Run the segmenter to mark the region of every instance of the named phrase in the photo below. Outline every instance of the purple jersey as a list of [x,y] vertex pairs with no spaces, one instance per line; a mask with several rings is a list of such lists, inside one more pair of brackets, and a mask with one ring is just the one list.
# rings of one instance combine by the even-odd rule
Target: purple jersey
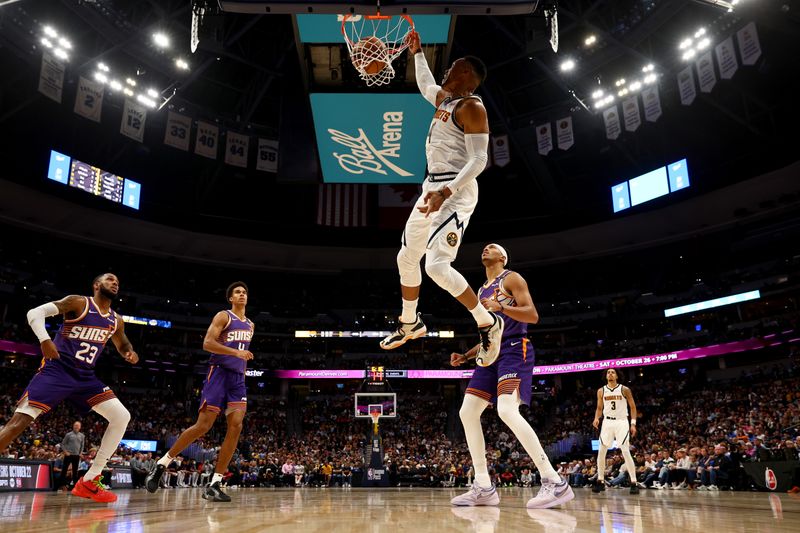
[[[245,317],[244,320],[238,318],[232,311],[227,310],[228,324],[222,331],[217,341],[227,347],[237,350],[248,350],[250,345],[254,330],[254,325],[250,320]],[[247,362],[242,359],[228,355],[212,354],[208,364],[223,367],[223,368],[244,374],[246,368]]]
[[65,319],[54,341],[60,356],[59,361],[78,370],[89,370],[93,369],[106,344],[116,331],[119,318],[117,314],[111,309],[107,315],[102,313],[92,297],[85,297],[85,305],[81,314],[74,319]]
[[[498,301],[505,307],[510,307],[517,306],[514,297],[504,290],[503,281],[513,271],[505,270],[488,284],[484,284],[480,289],[478,295],[480,300],[487,299]],[[508,339],[522,337],[526,337],[528,332],[528,324],[518,321],[500,312],[504,321],[504,325],[503,340]]]

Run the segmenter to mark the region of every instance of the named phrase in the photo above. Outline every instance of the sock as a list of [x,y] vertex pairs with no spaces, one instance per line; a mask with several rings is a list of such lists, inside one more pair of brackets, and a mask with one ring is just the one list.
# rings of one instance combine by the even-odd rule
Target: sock
[[100,446],[93,461],[91,466],[84,477],[84,481],[90,481],[101,474],[111,456],[115,453],[126,430],[131,415],[117,398],[112,398],[94,406],[93,410],[108,420],[108,425],[103,435]]
[[498,396],[498,414],[502,420],[512,431],[531,458],[539,471],[542,479],[557,483],[563,481],[553,467],[541,445],[538,437],[532,427],[519,412],[519,401],[518,390],[512,394],[502,394]]
[[488,470],[486,457],[485,442],[480,421],[480,416],[484,409],[488,406],[488,402],[471,394],[466,394],[459,414],[464,428],[467,442],[475,473],[474,484],[484,488],[490,488],[492,485]]
[[470,312],[475,320],[478,326],[481,327],[489,325],[492,325],[494,320],[491,314],[479,303],[476,307],[470,310]]
[[164,456],[160,459],[157,462],[157,464],[167,467],[168,467],[170,462],[175,458],[168,453],[170,452],[166,452]]
[[418,302],[418,298],[413,300],[402,300],[402,313],[400,319],[401,322],[408,324],[415,322],[417,317],[416,312]]
[[211,483],[212,485],[215,483],[221,483],[222,479],[223,479],[223,475],[215,472],[212,477]]

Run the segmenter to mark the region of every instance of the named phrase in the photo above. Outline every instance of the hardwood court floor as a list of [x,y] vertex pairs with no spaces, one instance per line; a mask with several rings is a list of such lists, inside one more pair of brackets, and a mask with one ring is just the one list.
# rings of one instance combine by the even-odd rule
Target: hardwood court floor
[[625,490],[610,490],[596,496],[587,489],[576,490],[576,499],[559,510],[527,510],[524,505],[534,492],[530,489],[501,489],[501,507],[452,508],[448,499],[460,492],[448,489],[374,489],[299,489],[230,489],[233,503],[213,504],[201,499],[199,489],[172,489],[151,495],[142,490],[120,490],[118,502],[106,505],[75,498],[65,493],[0,493],[0,532],[7,533],[28,531],[114,533],[163,532],[190,533],[209,532],[240,533],[266,531],[272,532],[437,533],[453,532],[502,533],[513,531],[557,533],[588,532],[598,533],[687,532],[800,532],[800,498],[787,494],[667,491],[646,490],[636,497]]

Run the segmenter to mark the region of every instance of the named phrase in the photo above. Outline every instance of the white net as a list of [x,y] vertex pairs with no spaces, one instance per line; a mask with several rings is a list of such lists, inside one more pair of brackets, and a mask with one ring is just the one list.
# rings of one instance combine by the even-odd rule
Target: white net
[[384,85],[390,82],[395,76],[395,72],[392,62],[404,52],[408,46],[408,35],[414,29],[413,20],[408,15],[392,16],[341,15],[343,37],[347,45],[352,64],[358,72],[361,79],[365,81],[368,86]]
[[193,6],[192,10],[191,33],[190,40],[191,52],[195,53],[199,44],[199,30],[205,11],[204,7],[197,6]]

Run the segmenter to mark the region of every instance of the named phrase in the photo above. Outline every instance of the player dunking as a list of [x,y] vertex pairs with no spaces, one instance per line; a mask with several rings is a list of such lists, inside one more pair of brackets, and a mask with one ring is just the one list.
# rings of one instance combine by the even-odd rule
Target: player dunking
[[398,329],[380,342],[381,348],[388,350],[398,347],[408,340],[418,338],[426,334],[426,327],[416,311],[421,283],[420,259],[425,255],[425,272],[442,288],[447,291],[469,310],[478,325],[481,342],[476,362],[487,367],[497,358],[504,326],[501,318],[483,307],[463,276],[451,266],[463,238],[463,233],[476,206],[478,198],[477,177],[486,167],[489,133],[487,113],[479,96],[473,94],[486,77],[486,67],[479,58],[468,56],[456,60],[447,71],[441,86],[436,84],[421,49],[419,34],[411,32],[409,50],[415,59],[417,84],[424,98],[436,107],[426,142],[427,169],[422,194],[406,223],[397,260],[401,284],[402,312]]
[[[605,373],[606,385],[597,390],[597,407],[593,425],[597,429],[602,418],[602,428],[600,432],[600,448],[598,452],[597,465],[598,478],[591,490],[596,493],[605,490],[604,480],[606,459],[606,453],[615,441],[622,452],[628,474],[631,480],[630,494],[639,494],[636,476],[636,467],[630,452],[630,437],[636,436],[636,423],[637,409],[630,388],[618,383],[618,371],[610,367]],[[628,421],[628,406],[631,414],[630,425]]]
[[[115,453],[130,420],[130,413],[116,397],[114,393],[95,376],[94,368],[108,340],[112,340],[118,351],[127,362],[134,364],[138,362],[138,357],[124,332],[124,321],[109,307],[118,295],[119,281],[115,274],[107,273],[94,278],[92,297],[72,295],[57,301],[44,304],[29,311],[27,315],[28,323],[40,342],[43,355],[42,365],[31,380],[19,401],[13,417],[0,432],[0,451],[2,451],[40,415],[49,411],[67,399],[83,412],[93,410],[108,420],[108,426],[102,437],[101,444],[88,471],[76,484],[72,491],[74,495],[100,502],[114,502],[118,498],[101,483],[102,471],[110,457]],[[53,342],[45,327],[45,318],[64,314],[64,321]]]
[[[485,266],[487,279],[479,291],[481,304],[487,309],[501,314],[505,323],[499,358],[488,367],[478,367],[470,380],[460,412],[468,446],[475,470],[475,478],[471,491],[450,500],[453,505],[462,506],[498,505],[500,500],[488,473],[484,438],[480,420],[481,414],[492,402],[496,402],[498,416],[512,431],[536,465],[542,478],[542,487],[536,496],[527,502],[527,508],[542,509],[564,504],[575,497],[567,481],[561,478],[552,466],[535,432],[519,411],[520,403],[530,404],[534,355],[527,336],[528,323],[538,323],[539,317],[525,280],[519,273],[504,269],[509,259],[505,249],[496,244],[488,244],[482,252],[482,262]],[[464,354],[452,353],[451,366],[457,366],[478,355],[479,345]]]
[[202,495],[204,499],[219,502],[228,502],[232,499],[222,491],[220,484],[238,442],[247,405],[245,375],[247,361],[254,357],[248,349],[253,336],[254,324],[244,316],[248,299],[248,286],[242,282],[234,282],[226,289],[226,297],[231,306],[230,310],[217,312],[204,338],[203,348],[212,353],[209,362],[210,367],[203,387],[198,417],[196,423],[182,433],[170,449],[156,464],[146,478],[146,489],[152,493],[157,491],[164,471],[178,454],[209,431],[220,412],[224,410],[227,421],[227,431],[218,455],[215,470],[211,482]]

